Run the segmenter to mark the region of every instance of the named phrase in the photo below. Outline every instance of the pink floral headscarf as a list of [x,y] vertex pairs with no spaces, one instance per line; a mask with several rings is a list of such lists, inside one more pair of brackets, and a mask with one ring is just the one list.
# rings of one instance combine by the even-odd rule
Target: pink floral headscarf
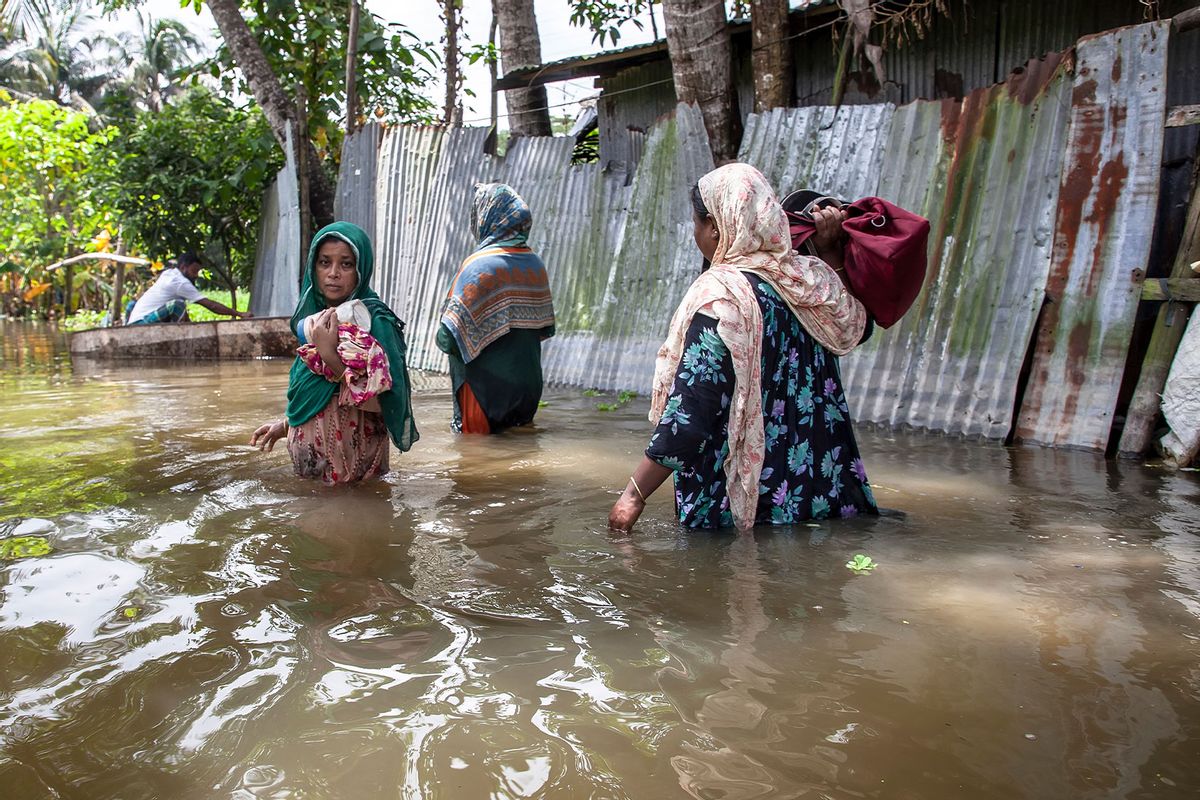
[[761,350],[763,330],[762,314],[751,284],[738,272],[750,272],[767,281],[778,292],[806,330],[818,342],[837,356],[847,354],[861,339],[867,317],[862,304],[847,291],[834,271],[820,259],[791,252],[787,219],[773,190],[757,168],[734,162],[707,173],[699,182],[701,196],[718,229],[719,239],[711,267],[693,282],[671,321],[668,336],[657,355],[650,419],[656,424],[665,407],[682,354],[685,335],[695,313],[717,319],[717,333],[730,351],[735,375],[728,430],[729,455],[725,461],[730,511],[739,530],[754,526],[765,445],[761,403]]

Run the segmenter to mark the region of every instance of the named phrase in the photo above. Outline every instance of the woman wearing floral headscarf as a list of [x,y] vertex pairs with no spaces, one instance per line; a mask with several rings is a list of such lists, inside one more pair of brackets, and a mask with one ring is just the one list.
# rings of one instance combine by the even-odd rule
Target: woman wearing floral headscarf
[[849,352],[863,338],[866,312],[838,279],[842,211],[832,209],[816,212],[818,258],[793,254],[785,214],[762,174],[746,164],[728,164],[705,175],[692,190],[696,244],[712,265],[692,284],[672,320],[668,336],[658,353],[650,416],[657,426],[642,460],[610,513],[610,527],[628,531],[643,511],[646,499],[673,471],[679,520],[689,528],[748,527],[758,524],[788,524],[804,520],[877,512],[853,433],[835,356]]
[[532,422],[542,394],[541,341],[554,335],[554,314],[547,273],[541,259],[526,244],[532,220],[529,207],[512,188],[504,184],[477,185],[473,205],[473,227],[478,244],[476,250],[463,263],[452,284],[436,339],[439,348],[449,356],[454,395],[454,429],[464,433],[497,433],[507,428]]

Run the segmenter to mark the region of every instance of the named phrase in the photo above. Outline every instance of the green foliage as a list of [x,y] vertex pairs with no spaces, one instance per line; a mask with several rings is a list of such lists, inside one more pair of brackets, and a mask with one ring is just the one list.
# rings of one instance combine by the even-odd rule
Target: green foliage
[[0,560],[10,560],[47,555],[52,552],[52,548],[47,539],[41,536],[18,536],[0,540]]
[[111,220],[111,204],[90,180],[87,173],[108,163],[107,144],[115,133],[110,127],[94,132],[89,126],[90,117],[47,100],[16,102],[0,90],[0,210],[0,263],[6,266],[0,280],[5,306],[11,311],[36,297],[41,286],[53,278],[62,282],[61,272],[51,277],[43,267],[74,253],[81,252],[95,235]]
[[[231,318],[217,314],[197,304],[190,304],[187,309],[190,320],[195,322],[216,321],[223,321]],[[217,290],[207,290],[200,288],[207,297],[228,307],[233,308],[234,306],[230,292]],[[248,292],[239,292],[237,296],[237,303],[236,310],[243,311],[248,310],[250,296]]]
[[[294,93],[302,87],[308,99],[308,133],[321,156],[335,158],[340,150],[346,102],[345,68],[349,4],[342,0],[240,0],[248,22],[273,71],[285,88]],[[435,49],[401,25],[385,23],[365,8],[361,8],[356,77],[357,107],[364,116],[370,114],[394,122],[432,122],[437,110],[435,104],[421,92],[439,62]],[[220,80],[226,93],[251,94],[239,71],[232,70],[233,61],[224,45],[209,65],[212,76]]]
[[59,323],[60,327],[68,331],[78,331],[101,327],[108,312],[103,310],[80,309],[70,316],[62,319]]
[[582,394],[586,397],[596,397],[601,396],[602,392],[600,390],[593,388],[583,390]]
[[187,249],[203,253],[207,262],[244,285],[251,275],[263,192],[281,165],[283,158],[260,111],[240,109],[201,87],[194,87],[176,103],[166,105],[160,113],[139,112],[131,128],[111,140],[109,167],[97,178],[119,217],[122,235],[128,244],[149,259],[163,261]]
[[872,561],[871,557],[861,554],[856,554],[845,566],[857,574],[862,574],[867,573],[875,569],[879,563]]
[[[637,392],[629,390],[622,390],[618,394],[615,402],[601,402],[596,404],[597,410],[604,412],[612,412],[624,407],[637,397]],[[585,390],[584,394],[591,397],[600,396],[600,391],[593,389]]]
[[590,29],[593,34],[593,40],[603,47],[606,37],[614,47],[619,40],[621,27],[630,22],[641,31],[645,27],[640,17],[648,12],[655,0],[631,0],[627,2],[615,2],[611,0],[568,0],[568,4],[571,9],[570,21],[573,26]]
[[572,152],[572,163],[578,164],[599,162],[599,130],[596,126],[582,136],[577,142]]

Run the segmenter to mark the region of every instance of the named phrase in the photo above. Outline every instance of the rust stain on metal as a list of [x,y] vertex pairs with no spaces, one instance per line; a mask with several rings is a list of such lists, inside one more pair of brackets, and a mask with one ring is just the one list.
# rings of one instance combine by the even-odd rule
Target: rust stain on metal
[[[1097,232],[1096,242],[1093,251],[1093,264],[1098,265],[1102,263],[1111,225],[1117,212],[1117,205],[1129,174],[1124,158],[1124,152],[1118,152],[1116,159],[1105,162],[1101,169],[1093,204],[1086,220],[1096,226]],[[1095,296],[1096,286],[1101,277],[1100,271],[1094,269],[1089,276],[1086,286],[1086,294],[1090,297]]]
[[951,146],[955,141],[963,106],[960,101],[953,99],[943,99],[941,103],[941,132],[943,141]]
[[1006,83],[1009,96],[1024,105],[1029,105],[1044,95],[1047,87],[1058,74],[1060,66],[1073,64],[1074,58],[1073,51],[1048,54],[1040,59],[1033,59],[1011,74]]

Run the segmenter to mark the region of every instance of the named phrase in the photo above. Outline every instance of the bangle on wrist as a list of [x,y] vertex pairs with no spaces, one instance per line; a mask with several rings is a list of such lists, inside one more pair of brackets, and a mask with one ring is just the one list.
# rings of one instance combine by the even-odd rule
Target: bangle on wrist
[[637,495],[643,504],[646,502],[645,497],[637,483],[634,477],[631,475],[629,480],[633,487]]

